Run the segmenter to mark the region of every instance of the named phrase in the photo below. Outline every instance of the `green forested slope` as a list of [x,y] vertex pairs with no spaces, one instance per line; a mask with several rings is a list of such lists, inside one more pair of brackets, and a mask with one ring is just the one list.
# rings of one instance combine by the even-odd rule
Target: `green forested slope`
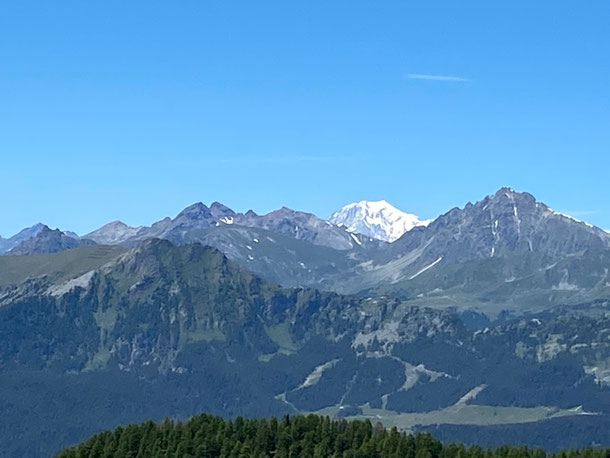
[[[387,430],[379,424],[373,426],[370,421],[338,421],[315,415],[291,417],[285,416],[282,420],[272,419],[249,420],[239,417],[231,422],[211,415],[199,415],[184,423],[169,421],[159,424],[151,422],[123,427],[96,435],[83,443],[58,454],[57,458],[98,457],[316,457],[411,457],[417,458],[482,457],[546,457],[544,450],[505,446],[492,450],[484,450],[477,446],[467,447],[457,444],[444,445],[428,434],[404,435],[395,429]],[[547,456],[560,457],[608,457],[610,450],[598,448],[587,448],[580,450],[562,451]]]

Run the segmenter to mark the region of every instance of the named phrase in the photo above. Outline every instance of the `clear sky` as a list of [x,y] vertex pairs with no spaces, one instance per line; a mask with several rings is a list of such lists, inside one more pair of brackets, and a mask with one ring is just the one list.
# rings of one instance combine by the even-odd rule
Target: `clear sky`
[[2,3],[0,14],[0,232],[4,237],[38,221],[82,234],[116,218],[133,225],[148,224],[197,201],[220,201],[240,212],[251,208],[261,213],[284,205],[325,216],[348,202],[364,199],[385,199],[402,209],[429,218],[482,197],[505,185],[530,192],[552,207],[610,230],[610,3],[606,1],[312,1],[30,1]]

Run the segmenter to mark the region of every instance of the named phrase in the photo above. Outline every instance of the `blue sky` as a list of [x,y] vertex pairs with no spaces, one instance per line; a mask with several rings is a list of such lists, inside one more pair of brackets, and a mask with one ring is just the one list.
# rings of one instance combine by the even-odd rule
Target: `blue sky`
[[363,199],[383,199],[426,219],[478,199],[504,185],[531,192],[552,207],[610,230],[610,37],[607,30],[610,2],[526,1],[392,1],[376,2],[351,0],[327,2],[179,1],[4,2],[0,18],[0,234],[7,236],[38,221],[83,233],[116,218],[133,225],[148,224],[197,201],[220,201],[235,209],[265,212],[284,205],[325,216],[345,203]]

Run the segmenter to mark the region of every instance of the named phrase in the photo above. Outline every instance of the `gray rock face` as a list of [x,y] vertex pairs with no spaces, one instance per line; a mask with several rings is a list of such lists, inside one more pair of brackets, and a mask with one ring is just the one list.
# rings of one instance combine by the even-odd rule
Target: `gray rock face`
[[38,223],[33,226],[22,230],[15,235],[7,239],[0,238],[0,254],[4,253],[12,249],[22,242],[28,239],[37,235],[45,227],[42,223]]
[[425,228],[415,228],[377,254],[360,279],[359,284],[386,285],[381,289],[428,303],[473,302],[473,295],[490,303],[502,303],[510,296],[519,295],[521,303],[540,307],[563,301],[569,303],[607,294],[610,239],[605,231],[557,213],[527,193],[518,193],[506,187],[474,204],[468,204],[462,209],[455,208],[438,218]]
[[233,218],[237,215],[233,210],[226,206],[218,202],[213,202],[209,209],[211,216],[217,221],[224,221],[227,223]]
[[99,244],[113,245],[122,243],[126,240],[137,235],[138,232],[141,228],[132,227],[120,221],[115,221],[105,225],[98,229],[86,235],[85,238],[92,240]]
[[294,238],[298,240],[303,240],[317,245],[330,247],[339,250],[349,250],[366,240],[363,236],[357,235],[351,236],[348,231],[319,218],[313,214],[297,211],[284,207],[280,209],[261,216],[257,215],[252,211],[243,215],[238,215],[235,219],[236,224],[252,227],[257,227]]
[[84,237],[100,243],[134,246],[149,238],[164,238],[178,245],[197,242],[218,248],[232,260],[267,280],[287,286],[308,286],[344,293],[366,292],[393,295],[422,306],[472,308],[494,315],[505,309],[514,310],[535,309],[564,304],[576,304],[610,296],[610,235],[600,229],[555,212],[529,194],[504,188],[478,202],[450,210],[426,226],[414,227],[391,244],[358,235],[307,213],[283,208],[261,216],[254,212],[238,213],[215,201],[209,208],[201,202],[187,207],[174,218],[166,218],[147,227],[132,228],[120,222],[111,223]]
[[52,230],[44,225],[35,236],[23,241],[7,253],[10,255],[20,255],[43,254],[54,253],[75,248],[79,246],[96,244],[92,240],[86,239],[75,238],[67,235],[58,229]]
[[432,261],[440,257],[447,263],[457,263],[477,259],[500,257],[520,252],[536,252],[552,258],[573,254],[585,249],[600,249],[607,248],[610,240],[605,232],[600,229],[576,221],[554,212],[547,206],[536,201],[530,194],[514,192],[507,187],[475,204],[468,204],[462,209],[455,208],[435,220],[426,228],[417,228],[406,234],[386,251],[386,257],[391,258],[422,249],[421,258]]
[[602,230],[554,212],[546,205],[537,201],[531,194],[516,192],[509,188],[502,188],[494,194],[474,204],[468,204],[462,209],[455,208],[435,220],[426,228],[417,228],[406,234],[387,250],[390,257],[424,248],[427,260],[433,261],[439,257],[451,263],[509,255],[520,252],[536,252],[552,258],[567,256],[588,249],[601,249],[610,247],[610,237]]
[[[147,238],[165,238],[178,243],[182,240],[194,241],[198,231],[216,227],[239,226],[262,229],[316,245],[341,250],[358,249],[364,245],[371,245],[371,240],[358,234],[352,234],[345,229],[334,225],[312,214],[283,208],[264,215],[259,215],[252,211],[237,213],[222,204],[215,202],[209,207],[200,202],[183,209],[174,219],[166,218],[148,227],[132,228],[120,222],[111,223],[84,236],[99,243],[133,245]],[[373,245],[378,246],[380,242],[374,241]]]

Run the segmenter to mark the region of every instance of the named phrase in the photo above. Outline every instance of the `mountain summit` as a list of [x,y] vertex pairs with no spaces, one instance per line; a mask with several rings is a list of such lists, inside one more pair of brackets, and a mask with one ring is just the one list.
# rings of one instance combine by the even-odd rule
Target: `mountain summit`
[[39,234],[46,226],[42,223],[38,223],[33,226],[24,229],[10,238],[5,239],[0,236],[0,254],[7,252],[14,248],[21,243]]
[[21,242],[9,251],[8,254],[13,255],[22,255],[45,254],[54,253],[71,249],[85,245],[95,245],[94,241],[84,238],[76,238],[58,229],[53,230],[42,224],[42,228],[32,237]]
[[416,215],[403,212],[384,200],[376,201],[368,201],[364,200],[359,202],[348,204],[341,209],[330,216],[329,221],[336,225],[346,227],[348,231],[362,234],[369,237],[389,242],[393,242],[415,227],[428,225],[431,220],[420,220]]
[[96,242],[97,243],[111,245],[121,243],[130,238],[135,236],[141,228],[139,227],[131,227],[121,221],[113,221],[86,235],[85,237]]

